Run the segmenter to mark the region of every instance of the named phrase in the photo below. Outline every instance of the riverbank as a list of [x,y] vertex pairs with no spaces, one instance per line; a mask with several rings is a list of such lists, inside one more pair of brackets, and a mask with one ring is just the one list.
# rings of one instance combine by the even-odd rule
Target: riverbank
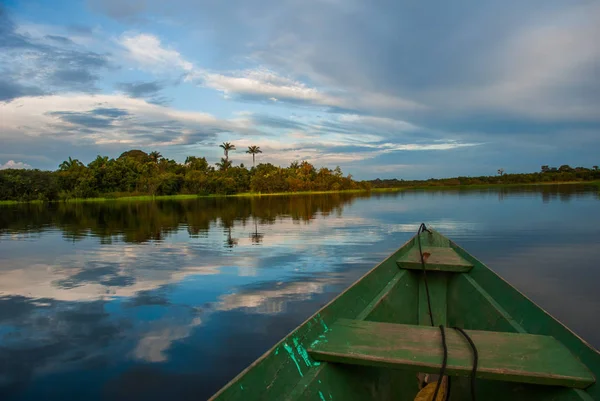
[[542,186],[565,185],[589,185],[598,187],[600,190],[600,181],[566,181],[562,182],[550,182],[528,183],[497,184],[484,184],[462,185],[441,185],[439,186],[433,185],[397,187],[387,188],[372,188],[370,192],[396,192],[410,190],[451,190],[474,189],[501,188],[514,187],[527,187]]
[[373,188],[370,190],[357,189],[353,190],[333,191],[313,191],[291,192],[265,193],[258,193],[250,192],[226,195],[222,194],[197,195],[193,194],[163,195],[156,196],[148,195],[125,196],[113,197],[75,198],[71,199],[45,202],[40,200],[28,201],[0,200],[0,205],[13,205],[23,203],[54,203],[58,202],[73,203],[103,202],[140,201],[173,200],[185,200],[203,198],[234,197],[256,197],[279,196],[315,195],[324,194],[349,193],[366,193],[373,192],[377,193],[409,191],[416,190],[454,190],[477,189],[537,186],[568,185],[591,185],[600,188],[600,181],[570,181],[566,182],[551,182],[516,184],[487,184],[465,185],[443,186],[413,186],[389,188]]
[[281,196],[315,195],[322,194],[353,193],[368,193],[368,190],[357,189],[355,190],[327,191],[312,191],[290,192],[266,193],[256,193],[250,192],[234,194],[218,194],[198,195],[192,194],[160,195],[156,196],[148,195],[125,196],[115,197],[74,198],[65,200],[47,201],[33,200],[35,201],[28,201],[0,200],[0,205],[11,205],[23,203],[56,203],[60,202],[71,203],[106,202],[127,201],[144,201],[167,200],[182,200],[206,198],[237,197],[258,197]]

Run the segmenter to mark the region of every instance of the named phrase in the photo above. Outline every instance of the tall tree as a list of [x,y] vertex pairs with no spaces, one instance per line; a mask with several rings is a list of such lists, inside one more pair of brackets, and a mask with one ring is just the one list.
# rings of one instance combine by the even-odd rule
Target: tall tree
[[228,155],[229,151],[231,151],[236,150],[235,145],[231,143],[227,142],[225,142],[219,146],[224,149],[225,160],[228,161]]
[[228,169],[231,165],[232,163],[225,158],[221,158],[221,161],[217,163],[216,164],[220,171],[224,171]]
[[255,155],[259,153],[262,153],[262,151],[259,146],[251,145],[253,146],[248,146],[248,151],[247,149],[246,153],[252,154],[253,160],[253,168],[255,165]]
[[66,171],[76,167],[83,166],[83,163],[81,162],[77,159],[73,159],[69,156],[68,160],[63,161],[59,166],[59,170]]
[[501,177],[504,173],[504,169],[502,168],[501,168],[500,169],[499,168],[497,172]]
[[206,171],[210,168],[207,161],[204,157],[188,156],[185,161],[185,165],[191,170]]
[[575,170],[570,166],[568,165],[561,165],[558,169],[559,172],[571,172]]
[[151,159],[156,165],[161,157],[162,159],[162,155],[161,153],[157,151],[154,151],[149,154],[150,159]]
[[109,156],[104,156],[98,155],[95,160],[90,163],[89,163],[88,167],[97,168],[105,168],[109,160]]

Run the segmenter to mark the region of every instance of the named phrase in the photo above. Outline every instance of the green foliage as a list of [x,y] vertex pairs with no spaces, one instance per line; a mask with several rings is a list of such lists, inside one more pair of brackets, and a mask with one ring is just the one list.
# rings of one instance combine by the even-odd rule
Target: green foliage
[[57,174],[49,171],[31,170],[22,170],[8,169],[6,170],[0,170],[0,200],[30,201],[39,200],[50,201],[58,199],[60,189],[57,178]]
[[[521,184],[600,180],[600,171],[596,165],[590,169],[565,165],[558,167],[541,166],[542,172],[523,174],[501,174],[493,176],[467,177],[407,181],[394,179],[357,182],[349,175],[345,177],[340,167],[333,169],[323,167],[318,169],[306,161],[291,163],[289,167],[281,167],[268,163],[262,163],[248,170],[242,165],[236,166],[225,156],[217,165],[218,169],[213,168],[204,157],[188,156],[184,164],[165,158],[158,152],[146,153],[140,150],[130,150],[113,159],[99,155],[86,166],[77,159],[67,158],[55,172],[35,170],[0,170],[0,201],[36,201],[71,200],[96,197],[111,198],[133,195],[140,196],[166,196],[180,194],[202,195],[217,194],[228,195],[251,192],[264,194],[290,192],[368,190],[376,188],[438,187],[453,186]],[[235,149],[234,145],[225,142],[221,147],[226,151]],[[260,153],[260,147],[249,147],[248,154]]]
[[[355,189],[369,189],[369,183],[357,183],[349,176],[345,178],[339,166],[334,170],[323,168],[318,170],[308,162],[294,163],[288,169],[264,163],[247,170],[244,165],[234,166],[227,152],[236,148],[233,144],[225,143],[222,146],[226,155],[217,165],[218,169],[213,168],[204,157],[191,156],[187,157],[184,164],[165,158],[157,150],[148,154],[140,150],[131,150],[123,153],[116,159],[99,155],[86,166],[80,160],[69,158],[61,164],[58,170],[53,172],[34,170],[10,170],[0,171],[0,200],[16,200],[20,201],[43,200],[70,200],[99,197],[112,198],[130,195],[165,196],[179,194],[195,194],[199,195],[218,194],[228,195],[252,191],[262,193],[269,193],[311,191],[331,191]],[[258,146],[251,146],[247,153],[254,155],[262,152]]]
[[437,187],[458,186],[481,185],[497,185],[520,184],[549,183],[585,181],[595,181],[600,180],[600,170],[594,168],[590,169],[582,167],[573,168],[567,165],[560,166],[560,168],[551,167],[544,165],[539,173],[506,174],[494,176],[464,177],[422,180],[406,180],[390,179],[384,180],[378,179],[369,181],[373,188],[397,188],[420,187]]
[[221,158],[220,162],[216,163],[216,165],[219,169],[219,171],[225,171],[232,166],[232,162],[230,161],[226,158]]
[[140,163],[144,163],[150,161],[150,158],[148,154],[140,150],[137,150],[133,149],[135,150],[130,150],[123,153],[119,156],[119,159],[123,159],[128,158],[135,160]]

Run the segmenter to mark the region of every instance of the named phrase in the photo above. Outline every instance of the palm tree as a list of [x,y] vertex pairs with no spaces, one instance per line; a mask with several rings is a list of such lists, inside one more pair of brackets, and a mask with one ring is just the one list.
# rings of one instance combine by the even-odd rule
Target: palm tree
[[228,161],[228,154],[230,150],[236,150],[235,145],[228,142],[225,142],[219,146],[224,149],[225,159],[226,160]]
[[107,164],[109,160],[108,156],[104,156],[98,155],[97,157],[89,166],[93,164],[95,167],[102,168],[106,167],[106,163]]
[[157,151],[154,151],[149,154],[150,159],[151,159],[156,165],[161,157],[162,159],[162,157],[161,153]]
[[255,155],[259,153],[262,153],[262,151],[259,146],[251,145],[253,146],[248,146],[248,150],[245,153],[252,154],[253,160],[253,167],[255,167]]
[[221,158],[221,161],[215,164],[218,168],[219,166],[219,170],[223,171],[228,169],[231,165],[232,163],[225,158]]
[[69,156],[68,160],[63,161],[59,166],[59,169],[63,171],[69,170],[73,168],[78,167],[84,165],[77,159],[73,159]]

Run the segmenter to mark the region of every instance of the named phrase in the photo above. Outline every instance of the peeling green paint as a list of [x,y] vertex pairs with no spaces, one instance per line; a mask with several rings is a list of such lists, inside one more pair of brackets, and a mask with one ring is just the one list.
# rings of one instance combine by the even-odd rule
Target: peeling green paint
[[296,348],[297,353],[301,356],[305,363],[307,367],[311,367],[312,363],[308,354],[304,347],[301,345],[296,337],[294,337],[293,340],[294,345]]
[[322,342],[323,343],[328,343],[328,341],[325,335],[320,335],[317,340],[314,341],[311,345],[311,347],[313,347],[318,344]]
[[319,395],[322,401],[326,401],[326,400],[322,392],[320,391],[319,390]]
[[329,329],[327,325],[322,318],[321,320],[320,318],[320,321],[324,329],[324,331],[325,333],[329,331]]
[[284,343],[284,348],[288,353],[290,357],[293,361],[294,362],[301,377],[303,377],[303,374],[299,364],[294,354],[293,349],[293,348],[286,343]]

